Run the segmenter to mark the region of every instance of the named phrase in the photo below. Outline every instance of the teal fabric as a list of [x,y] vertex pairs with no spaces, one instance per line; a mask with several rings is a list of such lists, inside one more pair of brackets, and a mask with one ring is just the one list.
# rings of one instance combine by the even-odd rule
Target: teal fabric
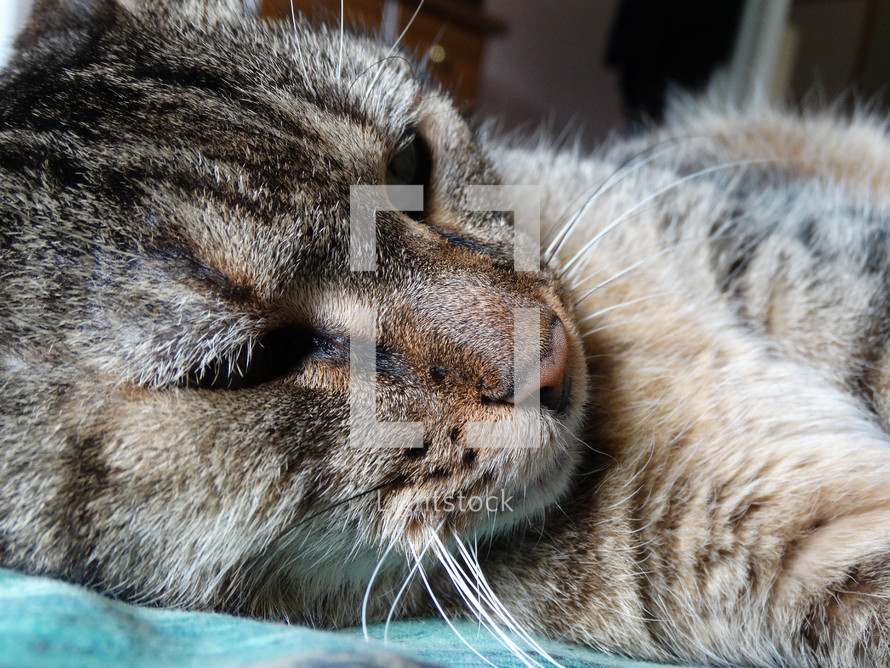
[[[139,607],[115,601],[73,585],[46,578],[26,576],[0,568],[0,665],[38,667],[98,666],[225,665],[310,666],[416,666],[420,665],[467,666],[487,665],[463,643],[443,620],[398,621],[390,626],[387,645],[382,642],[383,626],[370,627],[371,642],[365,642],[359,629],[337,632],[326,632],[217,614]],[[558,662],[567,667],[652,668],[656,665],[605,656],[576,646],[542,641],[542,645]],[[498,667],[523,665],[474,623],[457,622],[457,630],[482,656]]]

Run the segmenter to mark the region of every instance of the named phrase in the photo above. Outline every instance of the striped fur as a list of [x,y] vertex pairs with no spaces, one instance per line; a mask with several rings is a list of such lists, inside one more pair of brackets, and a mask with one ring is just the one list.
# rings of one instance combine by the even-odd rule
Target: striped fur
[[[227,611],[332,627],[442,609],[642,658],[754,665],[874,665],[890,663],[889,412],[890,146],[883,128],[871,120],[678,107],[669,124],[638,139],[614,141],[587,157],[540,142],[516,146],[465,120],[417,66],[366,36],[341,41],[337,32],[304,24],[270,25],[246,14],[239,3],[44,0],[0,83],[0,564],[27,572],[55,575],[131,601]],[[570,383],[561,399],[541,409],[545,448],[518,450],[475,440],[469,423],[507,418],[513,392],[512,310],[539,307],[543,356],[556,346],[552,322],[565,324]],[[423,215],[378,215],[378,272],[349,272],[349,187],[384,183],[388,162],[414,134],[423,136],[433,158]],[[423,422],[423,448],[365,450],[348,446],[349,313],[368,304],[377,306],[377,418]],[[464,185],[539,183],[547,265],[538,273],[512,272],[512,222],[506,214],[469,212]],[[510,498],[500,512],[444,507],[458,498]]]

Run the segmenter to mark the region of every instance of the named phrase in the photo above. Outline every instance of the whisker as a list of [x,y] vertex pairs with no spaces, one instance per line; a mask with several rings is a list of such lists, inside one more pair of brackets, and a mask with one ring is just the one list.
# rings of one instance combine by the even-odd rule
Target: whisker
[[[605,279],[576,299],[575,304],[576,306],[589,297],[597,291],[606,286],[630,272],[635,270],[648,262],[664,255],[675,251],[686,246],[696,245],[704,243],[708,243],[719,237],[710,236],[702,239],[685,240],[651,254],[639,260],[622,270]],[[587,282],[592,277],[587,277],[571,287],[574,289]]]
[[[704,137],[678,137],[656,143],[624,161],[610,176],[597,186],[585,203],[564,225],[560,226],[560,233],[553,241],[545,252],[548,264],[561,249],[569,235],[600,196],[629,176],[637,172],[661,156],[674,150],[680,146],[682,142],[706,138]],[[630,164],[644,156],[648,152],[665,144],[669,145],[665,148],[649,155],[637,164]]]
[[742,166],[777,161],[773,158],[764,158],[760,159],[750,159],[734,161],[706,168],[680,178],[652,193],[627,210],[598,233],[577,252],[564,266],[559,276],[563,278],[567,272],[581,260],[587,252],[594,248],[601,239],[637,210],[657,197],[694,179],[715,172]]
[[548,264],[558,253],[562,248],[570,235],[600,196],[629,176],[635,173],[664,153],[669,152],[665,150],[652,155],[630,168],[630,163],[639,158],[640,153],[621,164],[614,172],[597,186],[593,190],[586,200],[566,222],[558,228],[559,232],[545,251],[546,260]]
[[[404,28],[385,56],[380,62],[388,62],[389,59],[398,46],[404,36],[413,23],[416,17],[424,4],[424,0],[420,0],[416,9]],[[371,83],[366,94],[367,95],[377,84],[381,75],[385,68],[380,68],[374,79]]]
[[633,271],[650,261],[677,249],[680,245],[678,244],[649,255],[634,263],[622,270],[614,274],[607,279],[602,281],[592,288],[588,290],[575,301],[576,306],[599,290],[615,281],[628,273]]
[[[664,254],[675,251],[683,247],[709,243],[722,239],[730,239],[738,235],[728,234],[713,234],[702,238],[685,240],[651,254],[640,260],[618,273],[611,276],[586,292],[574,302],[576,306],[596,291],[630,271],[638,268],[647,262]],[[591,272],[568,286],[570,290],[576,290],[599,275],[603,273],[605,269],[599,269]],[[615,261],[618,262],[638,253],[628,253]],[[732,221],[739,220],[738,216],[729,220]],[[759,238],[750,243],[755,243]],[[730,278],[735,274],[730,274]]]
[[[408,574],[402,586],[399,590],[391,606],[386,619],[384,627],[384,633],[383,637],[384,643],[388,638],[388,630],[392,619],[395,613],[398,604],[417,572],[418,566],[416,562]],[[421,561],[432,544],[432,537],[427,542],[420,554]]]
[[657,293],[622,302],[611,306],[600,309],[593,313],[580,319],[579,323],[587,321],[598,317],[608,312],[639,303],[648,300],[668,296],[673,296],[681,294],[675,291],[673,292],[669,292]]
[[[615,322],[599,326],[581,333],[582,338],[586,338],[602,331],[619,327],[625,326],[629,323],[625,322]],[[600,357],[600,355],[596,355],[598,356],[593,357]]]
[[412,555],[415,560],[419,574],[424,583],[425,587],[431,598],[435,606],[445,622],[463,643],[486,664],[496,668],[498,667],[485,657],[468,642],[456,628],[435,595],[422,565],[412,548]]
[[344,0],[340,0],[340,37],[336,78],[339,86],[339,84],[341,77],[341,71],[343,52],[345,34],[344,33],[344,25],[345,21],[344,10]]
[[420,0],[417,7],[405,27],[391,47],[387,55],[388,58],[397,47],[408,30],[412,25],[424,3],[424,0]]
[[321,515],[329,512],[345,504],[367,495],[378,491],[394,484],[400,480],[402,476],[397,476],[392,479],[384,482],[376,486],[361,492],[355,494],[336,502],[309,515],[292,526],[296,527],[299,526]]
[[436,535],[434,549],[439,560],[445,568],[450,580],[457,588],[458,592],[484,628],[508,650],[527,666],[537,666],[541,668],[541,664],[535,661],[511,639],[506,634],[499,626],[477,596],[473,592],[473,588],[466,573],[460,567],[454,558],[445,547],[440,538]]
[[453,531],[453,537],[457,543],[458,549],[465,563],[470,570],[479,586],[479,590],[502,619],[506,621],[511,631],[519,636],[524,640],[541,656],[555,666],[562,668],[559,663],[541,647],[513,616],[494,593],[487,581],[478,562],[478,547],[471,553],[463,543],[457,533]]
[[[413,68],[413,62],[408,58],[400,54],[396,54],[382,58],[364,69],[354,78],[346,92],[348,94],[354,85],[365,75],[378,66],[385,62],[392,60],[404,60],[409,66]],[[369,92],[366,92],[366,97]]]
[[301,67],[306,85],[308,88],[310,86],[310,82],[306,65],[306,62],[302,51],[301,44],[294,5],[293,0],[290,0],[290,9],[293,29],[295,37],[296,45]]
[[384,562],[389,555],[396,542],[395,538],[389,544],[381,557],[378,561],[367,584],[361,607],[361,622],[363,635],[365,640],[369,640],[367,621],[367,608],[372,587]]

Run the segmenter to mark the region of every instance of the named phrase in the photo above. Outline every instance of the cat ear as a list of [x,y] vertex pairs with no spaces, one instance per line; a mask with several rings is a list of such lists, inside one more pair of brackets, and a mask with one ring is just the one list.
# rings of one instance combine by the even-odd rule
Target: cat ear
[[154,11],[170,15],[180,13],[187,14],[191,11],[213,11],[219,14],[232,13],[260,17],[263,0],[34,0],[30,19],[15,41],[15,47],[20,50],[30,47],[42,38],[54,34],[66,33],[96,34],[112,23],[116,15],[121,8],[131,12]]
[[15,43],[16,48],[26,48],[45,35],[76,29],[90,28],[95,29],[110,22],[118,9],[118,0],[35,0],[29,21]]

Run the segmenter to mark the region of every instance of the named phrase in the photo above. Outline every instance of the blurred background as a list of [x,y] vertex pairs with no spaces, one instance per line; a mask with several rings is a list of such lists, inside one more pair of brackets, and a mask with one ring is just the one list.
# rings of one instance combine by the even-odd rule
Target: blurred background
[[[508,129],[548,124],[554,133],[581,134],[583,143],[592,146],[613,130],[631,131],[643,120],[660,118],[666,93],[672,84],[691,90],[708,90],[710,94],[740,104],[762,100],[820,104],[841,100],[844,105],[867,102],[882,110],[890,110],[890,0],[553,0],[426,0],[401,42],[428,62],[433,73],[469,109],[501,118]],[[345,17],[348,24],[380,30],[390,39],[398,37],[417,9],[417,0],[345,0]],[[28,14],[31,0],[0,0],[0,63],[5,58],[13,36]],[[339,19],[340,0],[293,0],[294,9],[316,20]],[[290,21],[291,0],[261,0],[265,15]]]

